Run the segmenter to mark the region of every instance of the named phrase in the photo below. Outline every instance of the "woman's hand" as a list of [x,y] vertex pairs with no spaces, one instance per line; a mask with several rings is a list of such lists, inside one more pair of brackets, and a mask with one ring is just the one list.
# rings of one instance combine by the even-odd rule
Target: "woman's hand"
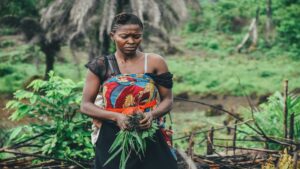
[[119,113],[117,113],[116,116],[116,122],[118,126],[121,130],[125,130],[129,127],[127,125],[128,123],[128,117],[126,115]]
[[94,118],[93,117],[92,122],[95,126],[96,128],[100,128],[102,125],[102,121],[96,118]]
[[145,112],[147,113],[143,113],[144,117],[140,122],[140,128],[145,130],[146,129],[150,128],[152,124],[153,118],[153,114],[150,112]]

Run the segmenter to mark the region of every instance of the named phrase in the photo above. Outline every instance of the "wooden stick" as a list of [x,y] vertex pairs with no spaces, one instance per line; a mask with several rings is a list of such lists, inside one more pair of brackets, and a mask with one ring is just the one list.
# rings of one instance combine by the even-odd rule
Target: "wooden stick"
[[294,140],[294,119],[295,113],[293,112],[290,117],[290,123],[289,134],[289,138],[290,140]]
[[184,160],[188,166],[188,169],[197,169],[196,165],[195,164],[191,158],[184,152],[178,149],[177,151]]
[[[239,142],[267,142],[265,140],[261,140],[249,139],[237,139],[234,141]],[[232,139],[217,138],[214,138],[214,140],[225,141],[232,141]]]
[[288,137],[287,128],[287,120],[288,112],[287,103],[288,87],[288,80],[285,80],[284,83],[284,94],[283,92],[284,96],[284,101],[283,116],[284,119],[283,124],[284,122],[283,126],[284,128],[283,127],[284,133],[284,138],[288,138],[287,135]]
[[236,119],[234,128],[233,141],[233,153],[235,156],[235,150],[236,142],[237,128],[237,121]]
[[207,138],[207,155],[209,155],[213,154],[214,150],[213,149],[213,145],[214,139],[213,141],[214,134],[214,130],[213,126],[209,132],[208,131]]
[[[277,153],[280,151],[274,150],[262,149],[256,148],[252,148],[238,147],[234,147],[237,149],[248,150],[259,151],[269,153]],[[226,146],[220,145],[216,145],[214,144],[215,147],[221,147],[226,148]],[[234,148],[232,146],[230,147],[229,145],[228,148]]]
[[297,169],[298,165],[297,166],[298,158],[298,153],[296,150],[293,155],[293,169]]
[[189,156],[193,159],[194,153],[194,142],[195,144],[194,139],[194,133],[192,132],[190,136],[189,141],[188,151],[187,152]]
[[[63,162],[72,163],[80,167],[83,167],[78,165],[80,163],[78,162],[75,163],[74,161],[62,159],[51,157],[43,155],[35,154],[34,153],[32,154],[18,151],[11,149],[3,149],[2,152],[4,152],[18,155],[27,156],[36,157],[46,159],[51,159]],[[81,163],[82,165],[82,162]]]
[[[196,132],[195,130],[194,135],[196,135],[209,132],[211,129],[207,130],[201,130]],[[172,139],[175,140],[185,139],[189,138],[189,135],[187,135],[180,137]],[[249,123],[249,122],[253,120],[249,120],[247,121],[241,122],[236,125],[241,125]],[[215,130],[221,130],[226,128],[230,126],[224,126],[222,127],[220,127],[213,130],[217,131]]]

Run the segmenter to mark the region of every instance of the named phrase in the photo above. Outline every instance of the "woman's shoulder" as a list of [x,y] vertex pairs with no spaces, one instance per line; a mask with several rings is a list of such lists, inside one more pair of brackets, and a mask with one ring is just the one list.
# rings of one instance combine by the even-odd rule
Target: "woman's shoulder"
[[89,69],[90,71],[96,75],[102,80],[104,79],[106,72],[106,66],[105,59],[106,61],[105,57],[101,56],[96,56],[98,57],[95,57],[89,60],[88,63],[85,64],[85,67]]
[[148,61],[149,65],[153,67],[155,71],[153,71],[158,73],[156,74],[165,73],[163,72],[168,72],[168,67],[166,62],[164,58],[160,55],[153,53],[148,53]]
[[164,61],[165,63],[165,59],[160,55],[155,53],[147,53],[148,56],[150,60],[159,61]]

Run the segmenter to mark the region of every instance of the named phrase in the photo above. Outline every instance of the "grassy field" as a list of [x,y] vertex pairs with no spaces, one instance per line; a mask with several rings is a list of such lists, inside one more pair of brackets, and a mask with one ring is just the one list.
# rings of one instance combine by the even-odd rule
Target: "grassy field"
[[289,57],[290,53],[283,50],[277,46],[268,49],[259,47],[264,44],[259,41],[259,46],[255,51],[250,52],[244,51],[238,54],[235,50],[235,46],[240,42],[241,36],[207,32],[200,33],[195,33],[183,34],[180,39],[173,40],[183,53],[175,56],[168,57],[167,60],[170,69],[174,74],[175,85],[174,92],[177,93],[187,92],[191,94],[206,95],[206,94],[227,95],[235,95],[239,96],[252,94],[254,93],[258,95],[269,93],[282,89],[282,82],[287,78],[290,82],[290,90],[298,88],[300,71],[298,68],[300,65],[300,60],[296,60]]
[[283,80],[288,79],[290,82],[290,90],[299,87],[300,79],[299,80],[300,70],[296,68],[300,67],[300,62],[285,58],[275,58],[271,60],[264,58],[260,58],[250,59],[244,56],[243,57],[231,56],[221,58],[196,56],[184,57],[172,57],[168,58],[168,62],[170,69],[174,75],[175,84],[174,89],[175,93],[187,92],[191,94],[198,94],[203,95],[207,94],[226,95],[235,95],[242,96],[240,95],[255,93],[259,95],[267,93],[271,93],[277,90],[281,90]]

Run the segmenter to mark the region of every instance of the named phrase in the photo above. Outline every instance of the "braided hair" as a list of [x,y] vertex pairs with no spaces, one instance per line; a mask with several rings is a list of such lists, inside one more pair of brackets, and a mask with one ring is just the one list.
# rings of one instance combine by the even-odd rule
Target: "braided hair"
[[140,26],[139,27],[143,30],[143,24],[141,20],[136,15],[128,13],[121,13],[117,15],[116,15],[113,20],[111,27],[111,32],[115,33],[118,28],[119,27],[123,25],[135,24]]

